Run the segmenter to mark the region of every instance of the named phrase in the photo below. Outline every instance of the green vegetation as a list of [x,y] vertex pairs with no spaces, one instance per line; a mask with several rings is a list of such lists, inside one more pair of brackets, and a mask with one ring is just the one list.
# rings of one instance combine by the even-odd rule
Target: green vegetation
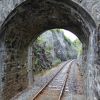
[[56,59],[53,65],[56,66],[61,63],[61,60],[60,59]]
[[[44,71],[51,68],[56,66],[60,63],[61,63],[62,60],[58,57],[55,51],[57,49],[53,49],[57,46],[54,46],[47,41],[50,39],[46,40],[48,39],[44,39],[49,37],[43,37],[45,36],[41,37],[41,36],[39,37],[38,38],[34,43],[33,46],[33,56],[34,54],[33,61],[34,66],[33,64],[34,69],[33,67],[34,74],[36,74]],[[82,45],[80,41],[78,40],[80,39],[77,39],[73,42],[67,37],[64,35],[63,34],[64,38],[65,42],[64,40],[66,47],[65,46],[66,50],[65,48],[66,54],[65,52],[67,59],[77,58],[77,54],[80,55],[82,54]],[[51,29],[53,30],[49,30],[53,33],[59,33],[57,34],[63,33],[63,30],[61,29]],[[53,56],[55,56],[56,55],[55,59]],[[53,54],[54,52],[55,54],[55,55]]]
[[64,36],[65,41],[67,41],[67,43],[71,46],[77,51],[79,57],[79,55],[82,55],[82,44],[79,39],[76,39],[76,40],[72,42],[68,37]]
[[45,43],[44,42],[44,41],[41,37],[41,36],[37,38],[36,43],[41,44]]
[[67,37],[64,35],[64,39],[67,43],[68,42],[69,45],[73,44],[71,40]]
[[78,55],[82,55],[82,44],[79,39],[76,39],[73,43],[73,44],[75,48],[78,53]]

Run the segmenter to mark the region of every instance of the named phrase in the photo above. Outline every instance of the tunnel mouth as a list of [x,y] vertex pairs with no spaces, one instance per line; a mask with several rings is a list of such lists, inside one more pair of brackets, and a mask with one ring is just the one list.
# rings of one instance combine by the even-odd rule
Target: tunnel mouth
[[[46,53],[49,58],[50,56],[49,60],[53,63],[53,61],[52,60],[57,58],[53,57],[55,56],[58,58],[56,59],[60,61],[59,62],[65,61],[71,59],[79,59],[79,56],[81,60],[82,58],[82,54],[83,50],[82,43],[74,33],[70,32],[70,31],[58,28],[55,29],[51,29],[42,33],[37,39],[30,44],[33,48],[34,53],[35,52],[35,56],[39,56],[40,55],[36,55],[40,52],[38,51],[38,53],[34,51],[36,51],[36,50],[40,48],[44,50],[44,56]],[[39,51],[41,52],[43,51]],[[39,57],[35,57],[37,58]]]

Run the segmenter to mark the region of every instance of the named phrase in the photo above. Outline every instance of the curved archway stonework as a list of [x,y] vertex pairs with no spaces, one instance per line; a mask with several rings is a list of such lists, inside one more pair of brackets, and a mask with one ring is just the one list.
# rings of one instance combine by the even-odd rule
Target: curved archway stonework
[[[0,36],[4,35],[5,33],[5,39],[7,42],[7,38],[13,38],[14,33],[15,34],[17,35],[18,33],[21,37],[22,38],[21,41],[26,38],[27,43],[29,43],[32,39],[34,36],[34,34],[37,34],[37,36],[44,31],[50,29],[57,28],[61,28],[70,30],[76,34],[82,42],[88,42],[88,38],[90,33],[93,31],[93,26],[94,28],[96,27],[95,24],[90,16],[82,7],[78,6],[79,5],[75,3],[70,1],[64,2],[66,1],[59,2],[61,1],[52,1],[46,0],[42,2],[37,0],[36,2],[27,1],[19,6],[13,11],[11,13],[5,21],[3,25],[2,26]],[[82,40],[82,38],[86,38],[86,41]],[[23,47],[25,46],[23,41]],[[19,39],[18,42],[20,41]],[[11,37],[10,35],[11,33]]]
[[[0,42],[4,44],[5,45],[0,46],[1,47],[0,50],[5,49],[5,55],[8,57],[3,62],[5,66],[5,67],[3,70],[3,78],[5,78],[4,85],[2,88],[2,92],[3,94],[2,98],[5,100],[8,100],[20,91],[21,91],[27,87],[28,86],[27,71],[27,66],[23,65],[27,62],[26,58],[27,54],[27,49],[30,43],[35,40],[37,39],[37,37],[45,31],[51,29],[57,28],[61,28],[69,30],[73,32],[80,40],[83,44],[84,46],[83,51],[84,49],[83,59],[85,55],[86,56],[89,44],[89,38],[91,34],[95,31],[96,32],[97,27],[95,22],[86,10],[84,9],[78,4],[72,1],[68,0],[33,0],[27,0],[13,10],[9,15],[4,22],[1,27],[0,34]],[[23,75],[21,75],[20,70],[19,73],[13,73],[20,69],[17,67],[22,65],[21,70],[25,70],[24,71]],[[18,80],[22,82],[15,81],[15,77],[20,77]],[[19,63],[21,65],[16,65]],[[13,77],[10,76],[14,75],[13,76]],[[16,85],[16,90],[15,88]]]

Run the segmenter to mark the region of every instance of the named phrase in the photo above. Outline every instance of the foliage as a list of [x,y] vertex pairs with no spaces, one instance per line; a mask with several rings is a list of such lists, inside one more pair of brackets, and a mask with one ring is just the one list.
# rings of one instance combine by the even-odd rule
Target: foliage
[[71,40],[69,38],[64,35],[64,39],[70,46],[72,44]]
[[41,37],[41,36],[37,38],[36,42],[39,44],[43,44],[44,42],[44,41]]
[[80,56],[82,53],[82,44],[79,39],[76,39],[73,43],[73,44],[75,48],[79,54]]
[[61,60],[59,59],[57,59],[53,62],[53,66],[55,66],[61,63]]
[[62,33],[64,31],[61,29],[51,29],[50,31],[53,33]]
[[69,38],[64,35],[64,38],[67,43],[71,46],[73,47],[71,48],[73,48],[77,51],[78,55],[81,55],[82,53],[82,44],[79,39],[76,39],[76,40],[72,42]]

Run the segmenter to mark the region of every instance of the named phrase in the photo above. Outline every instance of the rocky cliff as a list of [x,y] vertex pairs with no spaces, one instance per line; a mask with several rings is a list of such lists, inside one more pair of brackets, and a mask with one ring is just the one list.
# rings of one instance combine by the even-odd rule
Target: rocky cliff
[[78,55],[77,51],[76,51],[74,46],[71,41],[70,41],[66,39],[65,38],[64,34],[62,33],[64,32],[59,29],[54,29],[52,30],[47,31],[40,36],[33,44],[33,67],[34,65],[33,70],[36,71],[41,71],[42,69],[46,69],[51,67],[53,64],[53,66],[63,61],[65,61],[69,59],[77,58],[77,53]]

